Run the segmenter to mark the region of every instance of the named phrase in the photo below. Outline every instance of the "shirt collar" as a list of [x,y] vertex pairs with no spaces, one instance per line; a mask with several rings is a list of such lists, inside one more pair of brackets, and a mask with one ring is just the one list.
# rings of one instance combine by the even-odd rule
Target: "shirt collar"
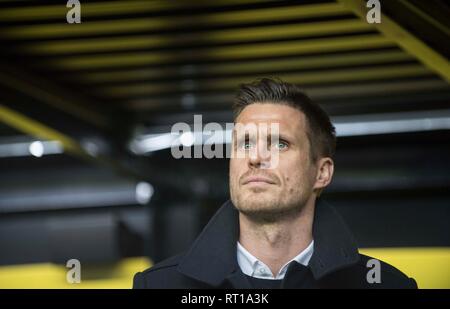
[[[177,271],[189,277],[206,283],[213,286],[219,286],[225,280],[239,269],[236,254],[239,231],[239,223],[238,212],[231,201],[227,201],[216,213],[181,260]],[[320,197],[316,202],[313,226],[314,252],[308,264],[316,281],[330,273],[356,263],[359,261],[359,254],[355,240],[338,213],[327,203]]]
[[307,248],[306,248],[295,257],[282,266],[279,272],[274,277],[271,272],[270,268],[264,263],[254,256],[249,252],[237,241],[237,261],[240,268],[243,273],[249,276],[262,279],[266,279],[279,280],[284,279],[288,267],[292,262],[296,262],[305,266],[308,266],[309,261],[313,255],[314,247],[314,241],[311,241]]

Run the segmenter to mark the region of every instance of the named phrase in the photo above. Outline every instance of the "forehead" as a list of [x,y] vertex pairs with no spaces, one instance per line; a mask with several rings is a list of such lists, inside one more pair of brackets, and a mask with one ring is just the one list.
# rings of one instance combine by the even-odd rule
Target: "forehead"
[[255,103],[249,105],[242,110],[235,122],[237,123],[248,124],[253,123],[258,124],[267,123],[265,124],[278,123],[279,125],[280,133],[291,133],[294,135],[301,136],[305,134],[306,126],[306,117],[301,111],[293,107],[284,104],[262,103]]

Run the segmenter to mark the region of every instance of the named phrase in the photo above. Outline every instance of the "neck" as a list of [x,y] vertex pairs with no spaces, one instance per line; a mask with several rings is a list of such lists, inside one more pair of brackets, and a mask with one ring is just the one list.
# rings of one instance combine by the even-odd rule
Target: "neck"
[[280,219],[273,222],[262,222],[258,220],[253,220],[248,216],[241,213],[239,215],[240,231],[239,242],[253,255],[268,266],[274,275],[278,274],[282,266],[291,260],[301,252],[308,247],[312,240],[312,229],[314,213],[314,200],[310,200],[304,206],[301,211],[295,215]]

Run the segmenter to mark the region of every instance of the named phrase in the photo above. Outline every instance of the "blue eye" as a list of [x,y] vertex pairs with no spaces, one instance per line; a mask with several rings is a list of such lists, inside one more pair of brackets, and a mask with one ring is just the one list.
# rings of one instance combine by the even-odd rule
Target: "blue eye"
[[244,150],[248,150],[251,149],[251,143],[249,142],[244,142],[242,148],[243,146]]
[[286,142],[280,141],[276,144],[276,148],[280,150],[283,150],[287,148],[288,146],[288,144]]

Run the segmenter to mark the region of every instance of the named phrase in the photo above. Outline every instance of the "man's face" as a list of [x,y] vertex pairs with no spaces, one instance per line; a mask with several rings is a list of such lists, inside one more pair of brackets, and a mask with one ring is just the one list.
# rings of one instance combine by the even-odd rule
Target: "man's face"
[[[278,124],[279,132],[279,141],[271,143],[269,131],[268,136],[258,134],[233,134],[233,155],[230,161],[230,190],[231,200],[240,212],[251,217],[267,220],[273,220],[281,216],[288,215],[301,210],[313,192],[316,175],[316,168],[310,157],[310,144],[306,135],[307,125],[305,114],[289,105],[262,103],[248,105],[240,114],[236,120],[236,124],[264,126],[270,128],[272,124]],[[277,164],[268,168],[270,157],[261,155],[264,146],[271,155],[279,155],[278,160],[274,160]],[[243,151],[247,153],[243,158]]]

